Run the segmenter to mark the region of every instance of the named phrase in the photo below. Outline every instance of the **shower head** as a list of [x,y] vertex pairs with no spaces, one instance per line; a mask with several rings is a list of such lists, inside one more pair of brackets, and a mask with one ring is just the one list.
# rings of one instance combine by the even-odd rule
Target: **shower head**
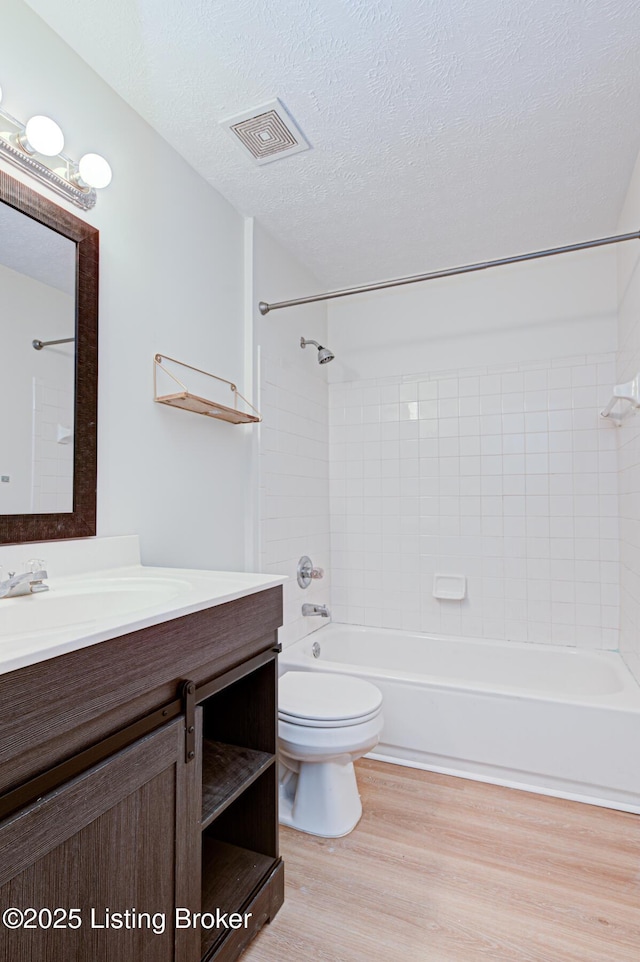
[[333,360],[335,356],[333,352],[328,348],[322,346],[317,341],[301,337],[300,342],[300,347],[304,348],[309,344],[316,346],[318,353],[318,364],[324,364]]
[[319,347],[318,350],[318,363],[323,364],[327,363],[333,360],[335,356],[329,348]]

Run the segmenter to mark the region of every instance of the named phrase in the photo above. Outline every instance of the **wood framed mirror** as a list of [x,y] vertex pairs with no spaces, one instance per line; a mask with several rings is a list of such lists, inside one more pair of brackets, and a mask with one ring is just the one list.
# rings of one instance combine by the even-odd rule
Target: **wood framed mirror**
[[96,532],[98,325],[99,231],[0,170],[0,352],[0,544],[94,536]]

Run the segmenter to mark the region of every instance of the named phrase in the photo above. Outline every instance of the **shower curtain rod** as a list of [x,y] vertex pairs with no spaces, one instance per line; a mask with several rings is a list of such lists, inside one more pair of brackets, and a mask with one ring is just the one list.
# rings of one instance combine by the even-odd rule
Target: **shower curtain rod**
[[533,260],[551,256],[619,243],[633,239],[640,240],[640,231],[602,238],[581,243],[483,262],[417,275],[413,275],[372,284],[333,291],[306,297],[271,303],[259,301],[259,312],[265,316],[270,311],[364,293],[436,279],[480,271],[485,269]]

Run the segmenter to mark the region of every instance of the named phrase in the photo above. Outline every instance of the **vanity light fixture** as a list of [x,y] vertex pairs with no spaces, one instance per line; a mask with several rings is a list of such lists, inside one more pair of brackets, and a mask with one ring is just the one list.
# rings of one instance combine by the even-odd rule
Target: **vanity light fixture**
[[[0,106],[0,156],[21,170],[26,172],[58,194],[84,210],[92,209],[96,202],[96,190],[108,186],[112,177],[110,165],[103,157],[95,153],[87,153],[77,162],[63,152],[64,138],[62,130],[54,120],[42,115],[33,116],[24,124]],[[0,103],[2,99],[2,88],[0,88]],[[47,162],[40,158],[48,158]]]

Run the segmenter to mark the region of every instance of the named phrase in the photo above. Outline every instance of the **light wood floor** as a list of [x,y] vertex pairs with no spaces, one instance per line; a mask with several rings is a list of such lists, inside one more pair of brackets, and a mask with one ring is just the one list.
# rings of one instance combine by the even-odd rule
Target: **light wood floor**
[[265,927],[242,957],[243,962],[483,962],[640,962],[640,816],[633,815],[366,760],[356,764],[365,813],[355,832],[343,839],[326,840],[283,829],[280,835],[286,873],[286,901],[273,923]]

